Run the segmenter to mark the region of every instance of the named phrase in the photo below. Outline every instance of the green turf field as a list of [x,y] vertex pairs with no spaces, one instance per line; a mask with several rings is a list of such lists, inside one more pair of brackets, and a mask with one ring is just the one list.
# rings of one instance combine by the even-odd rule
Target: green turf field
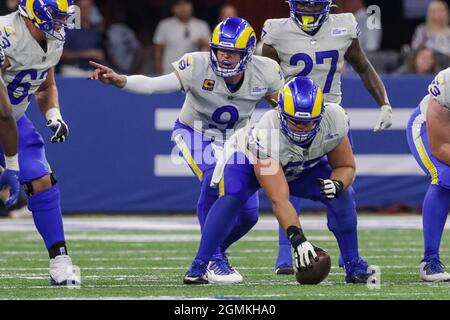
[[[327,280],[319,286],[301,286],[296,283],[294,276],[276,276],[272,270],[276,253],[277,233],[272,230],[254,230],[230,250],[230,260],[245,278],[242,284],[226,286],[211,285],[203,286],[186,286],[182,284],[182,278],[195,253],[198,243],[198,231],[178,228],[163,230],[116,230],[107,229],[99,231],[74,227],[67,232],[70,253],[75,264],[81,268],[82,287],[78,289],[48,287],[48,260],[36,231],[0,230],[0,299],[96,298],[146,298],[150,299],[195,298],[210,298],[223,297],[243,299],[444,299],[450,299],[450,284],[425,284],[419,281],[418,266],[422,252],[422,231],[409,229],[399,230],[376,229],[360,231],[360,247],[362,255],[372,264],[381,267],[381,288],[370,289],[364,285],[345,285],[343,271],[337,267],[338,250],[332,234],[325,230],[308,230],[307,235],[312,242],[328,250],[332,258],[333,269]],[[449,231],[444,235],[442,255],[446,264],[450,260]]]

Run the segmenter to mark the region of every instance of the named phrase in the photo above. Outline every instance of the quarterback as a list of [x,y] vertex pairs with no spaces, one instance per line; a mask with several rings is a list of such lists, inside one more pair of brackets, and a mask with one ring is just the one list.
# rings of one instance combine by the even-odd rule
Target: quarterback
[[[211,208],[203,231],[199,249],[195,258],[185,276],[185,283],[202,284],[212,283],[207,272],[207,264],[217,245],[228,246],[234,243],[227,241],[234,221],[240,216],[244,205],[261,187],[270,201],[274,213],[293,246],[297,268],[309,267],[312,258],[316,258],[316,249],[305,237],[295,210],[288,198],[292,195],[321,202],[327,206],[328,228],[334,232],[338,231],[343,235],[337,239],[340,250],[347,267],[345,280],[349,283],[365,283],[372,274],[368,272],[368,263],[359,256],[357,233],[357,218],[353,190],[351,186],[355,177],[355,164],[351,146],[348,136],[348,120],[344,111],[339,105],[330,103],[324,105],[322,90],[308,77],[297,77],[286,84],[279,96],[279,107],[265,113],[257,124],[237,131],[225,144],[223,158],[216,166],[212,180],[212,185],[219,186],[221,196]],[[243,157],[248,160],[244,163],[240,163],[235,160]]]
[[[346,60],[351,65],[361,78],[365,86],[381,108],[374,130],[379,131],[390,127],[392,123],[392,109],[389,102],[384,85],[360,46],[358,38],[360,32],[355,18],[351,13],[341,14],[330,14],[332,0],[289,0],[290,18],[278,19],[270,19],[266,21],[262,32],[263,46],[263,55],[271,58],[280,63],[283,74],[287,81],[297,76],[307,76],[314,80],[323,90],[325,102],[341,104],[341,77]],[[276,268],[277,274],[292,273],[292,261],[289,242],[281,228],[280,230],[280,245]],[[343,266],[341,260],[339,265]]]
[[19,5],[19,10],[9,15],[0,17],[0,52],[3,57],[0,90],[6,90],[17,122],[19,146],[18,159],[20,167],[19,180],[24,185],[28,198],[28,207],[32,213],[35,225],[45,243],[50,259],[50,276],[52,285],[78,285],[81,281],[73,271],[72,262],[66,247],[60,202],[60,194],[58,185],[45,156],[44,141],[25,114],[33,94],[47,121],[47,126],[55,133],[50,141],[57,143],[65,141],[68,134],[68,128],[61,116],[59,108],[58,93],[54,77],[54,69],[62,54],[65,36],[65,27],[69,27],[68,21],[73,11],[72,0],[22,0]]
[[[256,36],[254,30],[246,20],[236,17],[231,17],[217,25],[210,40],[210,53],[202,52],[189,53],[173,64],[175,71],[170,74],[154,78],[142,76],[123,76],[104,66],[91,62],[95,70],[91,78],[135,93],[150,94],[184,91],[186,98],[173,131],[172,138],[182,156],[200,182],[201,190],[197,208],[198,219],[202,230],[204,225],[208,211],[218,197],[217,189],[211,188],[210,184],[216,161],[226,140],[235,130],[246,126],[258,102],[264,97],[272,103],[285,83],[278,64],[269,58],[253,56],[256,44]],[[243,281],[241,275],[230,266],[225,252],[217,244],[215,253],[208,262],[208,270],[211,281],[222,283]],[[239,238],[258,221],[258,194],[248,198],[238,217],[233,223],[233,229],[226,241],[232,242]]]
[[413,113],[407,127],[407,138],[410,149],[416,160],[431,181],[423,203],[423,218],[424,254],[420,267],[420,276],[423,281],[430,282],[450,281],[450,277],[440,259],[440,243],[447,218],[450,199],[450,68],[440,72],[428,88],[429,94],[425,96]]

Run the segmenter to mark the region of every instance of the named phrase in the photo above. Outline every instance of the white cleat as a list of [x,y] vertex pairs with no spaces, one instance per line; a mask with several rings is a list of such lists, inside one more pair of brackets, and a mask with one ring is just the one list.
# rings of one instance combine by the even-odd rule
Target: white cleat
[[431,259],[422,261],[419,267],[420,275],[421,279],[426,282],[450,282],[450,274],[445,271],[445,268],[438,258],[433,258]]
[[50,284],[54,286],[66,286],[70,287],[80,286],[81,280],[79,276],[75,274],[71,258],[67,255],[60,255],[50,260]]
[[242,282],[243,278],[238,271],[233,268],[229,263],[227,258],[225,254],[221,254],[219,255],[215,255],[208,265],[207,270],[207,277],[210,283],[219,284],[232,284]]

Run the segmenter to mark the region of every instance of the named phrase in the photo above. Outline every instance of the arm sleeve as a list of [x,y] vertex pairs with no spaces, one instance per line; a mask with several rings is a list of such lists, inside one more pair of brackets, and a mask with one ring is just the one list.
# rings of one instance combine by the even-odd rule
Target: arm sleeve
[[195,61],[194,56],[196,55],[190,54],[185,54],[181,59],[177,61],[172,63],[172,65],[175,70],[178,74],[182,86],[184,91],[186,92],[190,90],[190,86],[193,81],[194,63]]
[[266,20],[262,29],[261,39],[263,43],[264,44],[268,45],[273,46],[274,42],[272,34],[273,34],[273,28],[271,23],[270,20]]
[[351,21],[350,24],[350,34],[352,39],[356,39],[360,37],[361,33],[361,31],[358,23],[355,16],[353,15],[354,14],[348,13],[348,17],[349,16]]
[[133,93],[150,95],[155,94],[161,94],[174,92],[182,90],[181,84],[178,78],[174,73],[170,74],[153,78],[140,75],[127,76],[127,81],[126,85],[123,90]]

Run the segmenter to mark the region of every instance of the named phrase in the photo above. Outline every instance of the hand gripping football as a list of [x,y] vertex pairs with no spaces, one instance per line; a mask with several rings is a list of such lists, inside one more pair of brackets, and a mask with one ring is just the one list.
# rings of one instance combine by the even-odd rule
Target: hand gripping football
[[307,268],[301,268],[296,270],[295,275],[297,282],[301,284],[318,284],[324,280],[328,275],[331,269],[331,258],[323,249],[317,248],[315,250],[317,254],[317,258],[315,260],[311,258],[312,259],[311,266]]

